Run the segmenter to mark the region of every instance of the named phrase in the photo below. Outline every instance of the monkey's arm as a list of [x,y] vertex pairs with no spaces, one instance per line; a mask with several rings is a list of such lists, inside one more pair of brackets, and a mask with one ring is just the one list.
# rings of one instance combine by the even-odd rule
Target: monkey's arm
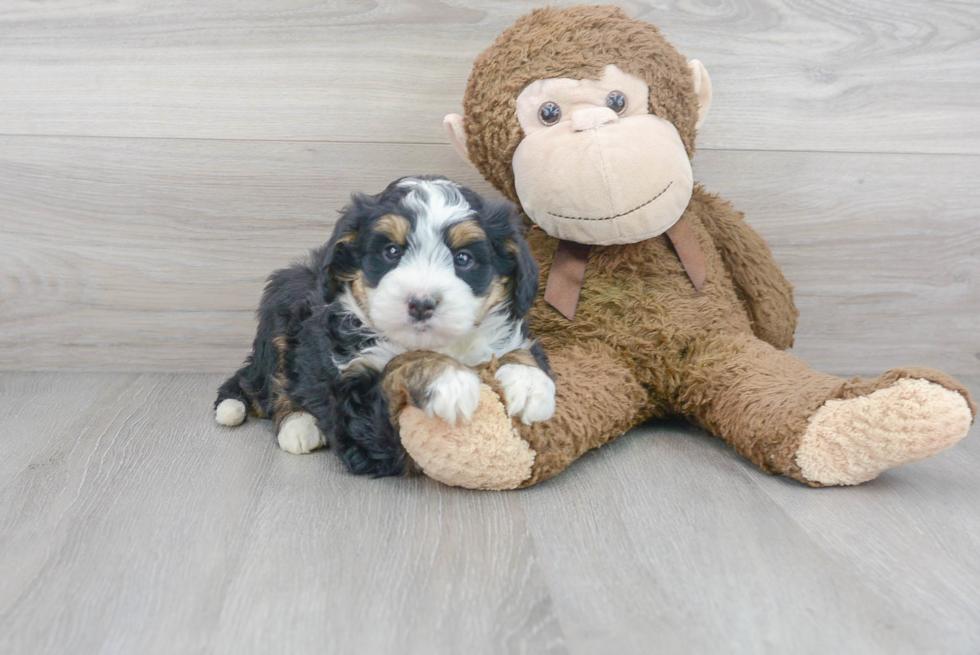
[[[584,453],[617,437],[644,419],[643,409],[649,400],[649,394],[632,372],[633,364],[612,348],[598,341],[586,344],[574,343],[548,353],[558,382],[555,415],[549,420],[527,424],[517,417],[509,417],[505,405],[506,390],[495,374],[499,369],[497,361],[476,367],[482,380],[480,400],[471,422],[452,426],[429,417],[411,404],[405,405],[398,417],[402,444],[425,474],[448,485],[479,489],[511,489],[533,485],[557,474]],[[389,367],[400,362],[397,357]]]
[[793,288],[783,275],[765,241],[744,221],[743,214],[737,211],[726,201],[696,188],[695,197],[700,198],[698,216],[709,233],[724,262],[727,271],[734,283],[740,299],[749,312],[754,334],[776,348],[784,350],[793,345],[793,338],[799,314],[793,300]]

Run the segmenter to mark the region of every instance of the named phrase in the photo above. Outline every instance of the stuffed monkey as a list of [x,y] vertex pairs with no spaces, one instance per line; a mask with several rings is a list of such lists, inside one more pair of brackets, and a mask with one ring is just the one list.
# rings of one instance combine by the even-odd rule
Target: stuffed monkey
[[[447,115],[445,123],[451,142],[500,192],[519,205],[532,224],[526,239],[541,268],[541,291],[530,322],[551,360],[558,389],[556,414],[551,420],[529,426],[509,417],[504,396],[493,376],[494,362],[480,371],[486,387],[472,423],[450,426],[409,405],[394,406],[404,447],[423,473],[451,485],[493,489],[527,487],[559,473],[579,456],[651,418],[680,414],[723,440],[766,472],[785,475],[810,486],[849,485],[871,480],[886,469],[940,453],[966,435],[976,411],[964,387],[942,372],[917,367],[896,368],[877,378],[847,380],[817,372],[782,350],[792,345],[797,315],[791,290],[763,241],[728,203],[694,183],[690,163],[696,135],[711,102],[711,84],[702,64],[685,60],[651,24],[630,18],[614,6],[536,9],[504,32],[475,62],[464,99],[465,116]],[[411,362],[391,361],[389,373]]]

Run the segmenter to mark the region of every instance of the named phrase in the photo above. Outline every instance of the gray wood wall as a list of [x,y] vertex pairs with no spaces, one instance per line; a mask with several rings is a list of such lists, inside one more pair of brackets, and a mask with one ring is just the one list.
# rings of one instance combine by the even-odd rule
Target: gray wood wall
[[[173,2],[8,0],[0,5],[0,371],[41,369],[195,371],[230,371],[245,355],[254,329],[253,312],[265,275],[328,238],[336,213],[352,190],[376,192],[397,175],[439,172],[489,192],[474,170],[459,163],[441,133],[442,115],[458,110],[471,61],[511,21],[542,2],[469,0]],[[802,315],[795,352],[817,368],[843,374],[871,372],[902,363],[922,363],[963,375],[980,371],[980,5],[950,0],[666,0],[622,3],[630,14],[655,22],[687,57],[702,59],[714,81],[715,99],[695,160],[696,177],[734,202],[768,240],[796,290]]]

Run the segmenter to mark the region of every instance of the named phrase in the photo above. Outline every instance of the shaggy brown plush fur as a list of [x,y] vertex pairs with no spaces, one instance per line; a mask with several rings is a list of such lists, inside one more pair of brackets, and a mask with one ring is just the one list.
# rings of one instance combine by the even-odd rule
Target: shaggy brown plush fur
[[[782,275],[765,243],[727,202],[697,186],[685,213],[706,259],[707,279],[700,291],[694,289],[666,235],[631,244],[592,247],[575,317],[571,322],[540,299],[530,313],[533,329],[548,353],[557,379],[557,410],[552,420],[528,426],[513,421],[513,427],[535,453],[531,474],[520,486],[531,485],[555,475],[587,450],[602,445],[646,419],[680,414],[721,438],[767,472],[781,474],[818,487],[822,480],[806,479],[796,458],[813,414],[829,401],[867,396],[906,377],[935,382],[936,408],[962,406],[961,418],[976,410],[963,387],[942,372],[919,368],[896,369],[874,380],[845,380],[814,371],[803,362],[781,351],[792,345],[797,316],[790,285]],[[532,80],[555,77],[596,78],[607,63],[644,78],[650,86],[650,110],[675,124],[689,153],[693,153],[697,101],[686,62],[653,27],[609,7],[577,7],[565,10],[541,9],[519,20],[476,60],[464,101],[469,158],[502,193],[517,202],[511,159],[523,135],[515,114],[515,98]],[[558,241],[534,226],[525,237],[541,268],[541,291],[545,288]],[[835,460],[811,443],[812,470],[829,471]],[[871,463],[860,479],[830,470],[832,483],[853,484],[879,472]],[[929,454],[949,446],[965,434],[961,420],[946,439],[930,445]],[[894,408],[916,420],[929,420],[929,406]],[[906,461],[884,452],[880,469]],[[453,470],[443,479],[475,479],[475,474]],[[846,408],[835,414],[833,425],[849,426]],[[837,451],[848,449],[848,433],[833,443]],[[460,426],[453,437],[461,442],[468,427]],[[443,452],[442,465],[456,466]],[[484,380],[499,394],[491,377]]]
[[[541,301],[532,309],[532,325],[549,355],[558,380],[557,414],[551,421],[522,429],[522,434],[538,454],[530,484],[549,478],[587,450],[599,446],[646,419],[679,414],[719,436],[766,471],[788,475],[804,482],[794,458],[809,417],[828,400],[866,395],[905,376],[926,379],[967,396],[965,388],[941,372],[920,368],[898,369],[874,380],[844,380],[814,371],[803,362],[779,350],[790,345],[797,315],[788,285],[773,264],[769,250],[728,203],[697,188],[687,214],[702,246],[710,272],[702,291],[695,292],[665,236],[634,244],[593,248],[575,321],[570,322]],[[542,265],[542,291],[557,241],[537,228],[527,234],[529,245]],[[717,248],[714,233],[725,239],[726,248]]]

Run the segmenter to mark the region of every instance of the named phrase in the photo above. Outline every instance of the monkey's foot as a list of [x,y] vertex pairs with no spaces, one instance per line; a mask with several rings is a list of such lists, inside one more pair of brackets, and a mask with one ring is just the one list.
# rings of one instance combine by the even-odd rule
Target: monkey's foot
[[825,485],[854,485],[873,479],[886,469],[930,457],[951,447],[966,435],[972,420],[972,412],[965,397],[961,394],[924,379],[905,378],[865,396],[838,400],[829,400],[811,416],[795,458],[805,479]]
[[426,475],[448,485],[476,489],[514,489],[530,477],[535,454],[526,441],[520,437],[498,396],[487,384],[480,385],[480,398],[470,423],[451,425],[437,417],[430,417],[422,410],[410,405],[405,407],[399,414],[399,431],[404,448]]

